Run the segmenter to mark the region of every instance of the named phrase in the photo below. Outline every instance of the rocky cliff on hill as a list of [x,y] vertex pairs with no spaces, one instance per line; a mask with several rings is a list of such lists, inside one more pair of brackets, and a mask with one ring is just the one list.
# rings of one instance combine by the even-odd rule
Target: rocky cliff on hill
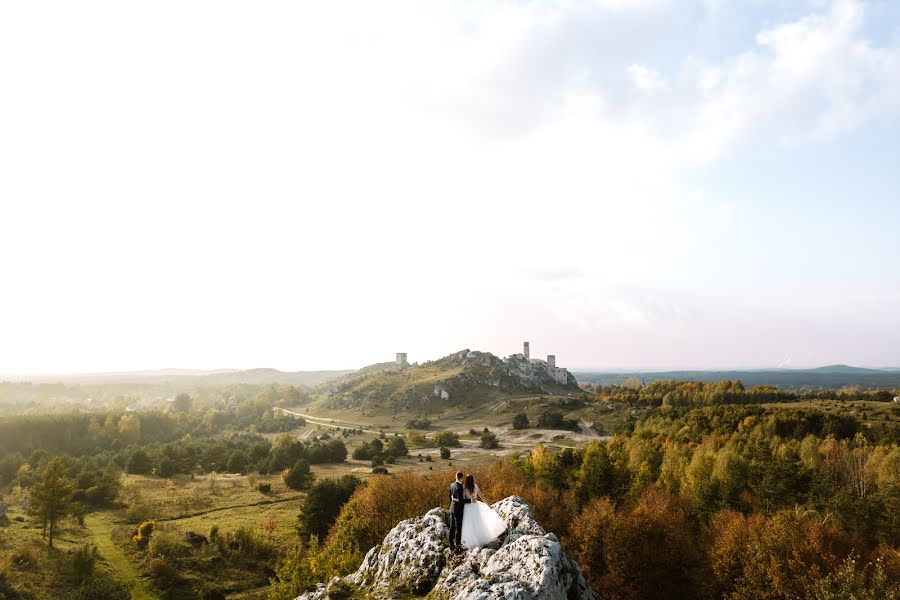
[[434,509],[422,516],[400,522],[385,538],[381,544],[371,549],[356,572],[343,578],[336,578],[300,596],[297,600],[335,600],[353,598],[371,598],[377,600],[404,597],[417,597],[435,600],[594,600],[594,593],[585,581],[578,565],[567,557],[555,535],[545,531],[533,517],[529,506],[520,497],[512,496],[493,504],[494,508],[507,524],[507,532],[485,548],[471,550],[459,555],[451,555],[448,545],[449,513],[441,508]]
[[571,373],[551,366],[545,361],[537,359],[529,360],[519,353],[503,359],[486,352],[464,350],[434,361],[409,366],[387,365],[383,369],[349,375],[321,386],[318,392],[325,396],[327,407],[333,409],[366,408],[424,412],[439,410],[476,401],[491,401],[514,395],[533,393],[574,393],[579,391],[577,381]]

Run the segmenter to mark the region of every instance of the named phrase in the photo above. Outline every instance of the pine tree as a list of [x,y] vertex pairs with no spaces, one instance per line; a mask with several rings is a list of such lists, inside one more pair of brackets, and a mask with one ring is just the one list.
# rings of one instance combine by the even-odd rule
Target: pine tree
[[76,488],[74,482],[68,477],[67,470],[63,461],[59,456],[50,460],[42,473],[41,480],[32,487],[30,512],[39,519],[45,531],[49,531],[49,547],[53,548],[53,540],[57,525],[60,519],[71,513],[74,507],[72,499]]

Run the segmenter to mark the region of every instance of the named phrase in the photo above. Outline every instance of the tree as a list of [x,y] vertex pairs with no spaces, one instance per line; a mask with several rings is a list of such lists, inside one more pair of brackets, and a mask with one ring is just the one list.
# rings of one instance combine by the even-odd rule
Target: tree
[[312,482],[313,476],[310,470],[309,463],[303,459],[298,459],[292,468],[286,470],[281,474],[286,485],[292,489],[298,490],[306,487]]
[[130,456],[126,465],[126,471],[131,474],[149,474],[152,468],[152,461],[143,449],[138,449]]
[[361,483],[359,479],[351,475],[346,475],[338,479],[323,479],[315,482],[310,488],[304,500],[298,517],[299,525],[298,530],[302,543],[306,544],[311,536],[316,536],[320,539],[324,539],[343,506],[350,498]]
[[386,445],[385,452],[389,455],[396,457],[403,457],[408,455],[408,448],[405,442],[404,438],[396,436],[389,439]]
[[43,472],[40,480],[32,487],[30,511],[39,519],[45,531],[49,533],[48,547],[53,547],[53,538],[59,520],[72,512],[74,505],[72,500],[76,487],[73,481],[68,477],[65,465],[61,457],[55,457],[49,461]]
[[243,474],[246,470],[246,458],[242,452],[235,450],[229,456],[227,464],[227,469],[229,473],[239,473]]
[[141,423],[138,415],[128,414],[122,416],[118,422],[118,428],[119,436],[125,444],[136,444],[140,441],[141,435]]
[[180,412],[189,412],[192,406],[192,398],[187,393],[181,393],[177,395],[172,404],[172,410]]
[[519,412],[514,416],[512,425],[514,429],[518,430],[527,429],[529,426],[529,421],[525,412]]

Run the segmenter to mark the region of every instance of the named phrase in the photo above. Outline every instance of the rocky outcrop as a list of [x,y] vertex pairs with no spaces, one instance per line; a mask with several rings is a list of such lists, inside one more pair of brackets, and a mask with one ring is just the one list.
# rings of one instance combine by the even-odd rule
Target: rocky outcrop
[[392,364],[379,369],[362,371],[329,383],[317,390],[325,395],[327,407],[333,409],[363,408],[376,405],[380,408],[391,408],[399,412],[408,411],[427,412],[431,410],[444,410],[449,405],[460,405],[489,398],[495,399],[505,394],[517,395],[524,393],[578,393],[579,388],[575,377],[564,369],[552,367],[542,359],[527,359],[521,354],[515,354],[503,359],[487,352],[463,350],[436,360],[402,369]]
[[371,549],[356,572],[344,578],[337,578],[302,595],[296,600],[318,600],[346,598],[364,598],[383,599],[412,596],[438,600],[594,600],[595,596],[585,581],[578,565],[567,557],[555,535],[546,532],[534,518],[528,505],[519,497],[511,496],[492,505],[507,524],[506,533],[487,547],[468,551],[461,555],[452,555],[448,548],[449,514],[445,509],[436,508],[421,516],[401,522],[388,534],[380,545]]

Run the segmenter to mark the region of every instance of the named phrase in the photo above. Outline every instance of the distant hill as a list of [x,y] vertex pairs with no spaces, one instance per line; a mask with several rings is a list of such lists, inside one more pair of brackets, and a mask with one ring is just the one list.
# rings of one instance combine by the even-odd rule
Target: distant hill
[[863,388],[896,389],[900,388],[900,370],[886,370],[854,367],[846,365],[830,365],[816,368],[803,369],[732,370],[728,371],[670,371],[648,372],[612,372],[580,370],[575,373],[580,382],[603,385],[621,385],[629,378],[636,377],[645,382],[665,380],[714,382],[726,379],[733,380],[740,379],[745,386],[768,384],[788,389],[816,388],[821,389],[836,389],[855,386]]
[[35,383],[97,384],[128,384],[209,387],[236,384],[251,384],[262,385],[275,383],[289,385],[315,386],[353,372],[349,370],[331,370],[286,372],[268,368],[257,369],[241,370],[230,369],[214,370],[167,369],[155,371],[118,372],[59,375],[44,375],[21,377],[4,377],[0,376],[0,380],[19,381],[29,381]]
[[319,386],[314,390],[323,398],[325,406],[332,409],[354,408],[380,410],[428,412],[439,411],[449,407],[476,402],[485,402],[525,393],[556,393],[577,392],[579,388],[575,377],[570,373],[564,377],[565,383],[555,380],[550,368],[545,361],[537,359],[528,360],[521,355],[514,355],[504,360],[488,352],[471,351],[466,349],[434,361],[401,367],[395,363],[383,363],[365,368]]

